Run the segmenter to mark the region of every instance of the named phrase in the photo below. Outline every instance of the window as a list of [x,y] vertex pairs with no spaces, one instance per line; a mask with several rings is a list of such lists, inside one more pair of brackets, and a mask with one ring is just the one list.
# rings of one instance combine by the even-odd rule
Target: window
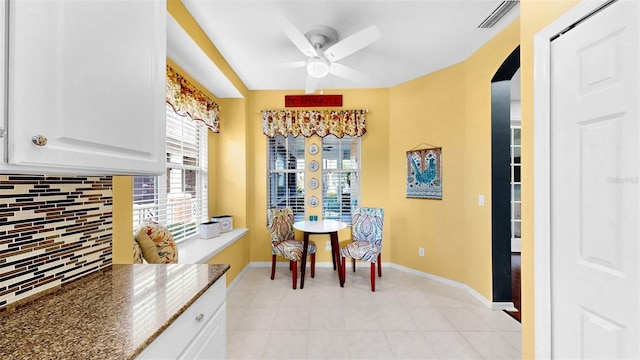
[[[359,165],[360,143],[360,137],[346,137],[340,139],[331,135],[322,139],[322,187],[323,218],[339,220],[350,223],[353,206],[359,205],[360,191],[359,181],[360,175]],[[296,137],[278,135],[268,139],[268,189],[267,193],[268,208],[291,207],[294,213],[294,221],[301,221],[305,219],[305,138],[301,136]]]
[[167,166],[166,173],[161,176],[135,176],[133,188],[133,216],[134,228],[138,226],[144,219],[150,219],[165,225],[171,232],[175,241],[180,241],[197,235],[199,231],[198,227],[199,223],[208,221],[207,197],[208,193],[207,188],[208,175],[207,170],[207,128],[199,121],[194,121],[188,117],[183,117],[176,114],[171,106],[167,104],[166,114],[167,140],[166,148],[167,154],[166,162]]
[[332,135],[323,138],[322,149],[322,169],[323,189],[322,193],[323,199],[323,218],[339,220],[347,223],[351,222],[352,209],[359,205],[360,195],[360,170],[359,166],[360,160],[360,138],[345,136],[342,140]]
[[272,138],[268,138],[267,146],[268,160],[268,189],[267,193],[268,201],[268,208],[292,207],[295,221],[300,221],[304,219],[305,213],[305,194],[304,190],[305,154],[305,138],[301,136],[295,137],[291,135],[285,137],[282,135],[277,135]]

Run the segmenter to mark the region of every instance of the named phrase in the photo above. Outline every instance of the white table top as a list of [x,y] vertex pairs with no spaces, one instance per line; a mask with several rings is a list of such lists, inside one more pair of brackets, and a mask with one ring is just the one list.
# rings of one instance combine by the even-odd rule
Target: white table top
[[321,220],[317,221],[300,221],[294,223],[294,228],[301,231],[309,233],[313,233],[324,234],[334,232],[336,232],[345,228],[348,226],[346,223],[334,220]]

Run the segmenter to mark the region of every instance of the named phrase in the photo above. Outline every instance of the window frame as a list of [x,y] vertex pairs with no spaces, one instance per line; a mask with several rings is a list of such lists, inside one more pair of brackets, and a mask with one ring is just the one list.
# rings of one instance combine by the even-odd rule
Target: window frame
[[[355,206],[359,206],[361,195],[361,137],[346,136],[340,139],[331,134],[321,139],[321,168],[318,173],[322,186],[321,190],[322,214],[323,219],[336,219],[351,224],[351,215]],[[266,164],[266,201],[267,209],[288,206],[294,210],[294,221],[304,221],[307,208],[306,199],[307,184],[305,174],[309,155],[306,150],[309,144],[309,139],[301,136],[295,138],[290,134],[286,136],[278,134],[272,138],[268,138],[266,144],[267,159]],[[344,205],[339,207],[337,216],[329,213],[327,206],[329,196],[327,195],[328,173],[340,175],[337,181],[339,194],[343,195],[342,174],[355,174],[356,192],[354,197],[349,191],[348,210]],[[340,164],[339,168],[331,168],[327,166],[327,154],[324,150],[328,146],[338,146],[340,149],[338,161]],[[347,141],[350,146],[356,145],[350,152],[355,152],[355,168],[345,168],[342,148]],[[274,193],[278,194],[276,187],[277,179],[273,174],[280,174],[286,177],[293,176],[295,181],[285,180],[284,192],[279,192],[281,197],[274,201]],[[277,169],[275,155],[285,155],[285,160],[279,160],[284,163],[287,157],[295,157],[296,168],[286,168],[282,165]],[[285,195],[291,192],[291,185],[295,183],[295,197]],[[344,198],[340,195],[336,198],[343,204]],[[353,180],[349,180],[350,191],[354,189],[351,184]],[[271,147],[277,145],[283,148],[278,150]]]

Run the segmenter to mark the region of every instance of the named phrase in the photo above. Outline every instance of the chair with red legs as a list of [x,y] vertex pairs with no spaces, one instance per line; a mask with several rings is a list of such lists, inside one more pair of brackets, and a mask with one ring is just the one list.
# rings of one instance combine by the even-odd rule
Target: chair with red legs
[[[268,210],[268,222],[271,236],[272,256],[272,262],[271,279],[273,280],[275,276],[276,260],[276,256],[282,256],[289,260],[289,267],[292,272],[292,281],[293,289],[297,288],[297,262],[302,259],[303,249],[303,242],[299,240],[294,240],[294,216],[291,208],[286,207],[284,208],[274,208]],[[315,277],[315,257],[317,248],[315,243],[309,242],[306,254],[311,256],[311,277]]]
[[341,284],[345,284],[346,272],[345,262],[346,258],[351,258],[353,265],[353,271],[356,272],[356,260],[366,261],[370,263],[371,271],[371,290],[375,292],[375,281],[376,265],[377,263],[378,277],[381,277],[381,260],[384,210],[381,208],[355,208],[352,217],[352,242],[346,246],[340,249],[341,259],[342,275]]

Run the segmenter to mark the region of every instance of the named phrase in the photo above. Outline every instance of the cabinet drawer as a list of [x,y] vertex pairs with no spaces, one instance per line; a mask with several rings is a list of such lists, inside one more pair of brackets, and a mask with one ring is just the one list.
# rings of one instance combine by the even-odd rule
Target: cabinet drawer
[[179,357],[196,337],[201,330],[216,314],[219,308],[224,304],[226,293],[226,275],[223,275],[201,296],[171,324],[146,348],[142,352],[137,359],[175,359]]

